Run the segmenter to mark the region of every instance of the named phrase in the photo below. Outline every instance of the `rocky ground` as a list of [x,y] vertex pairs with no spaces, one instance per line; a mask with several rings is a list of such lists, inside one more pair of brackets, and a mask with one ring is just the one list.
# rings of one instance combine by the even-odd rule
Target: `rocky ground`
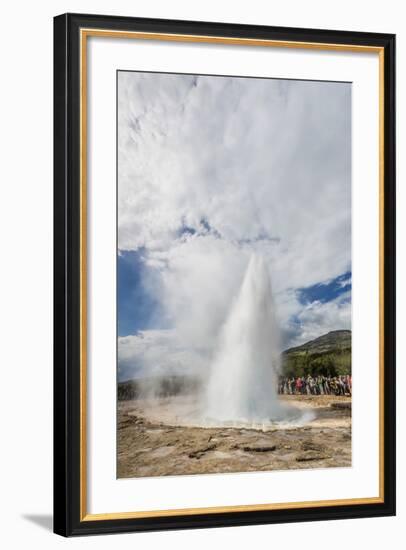
[[[117,474],[119,478],[214,473],[261,471],[310,468],[351,467],[351,398],[328,396],[285,396],[284,400],[288,401],[309,414],[306,422],[302,425],[267,427],[263,430],[244,427],[198,427],[190,425],[180,425],[179,417],[169,413],[174,404],[165,400],[144,402],[140,400],[118,402],[118,465]],[[179,410],[186,406],[181,401]]]

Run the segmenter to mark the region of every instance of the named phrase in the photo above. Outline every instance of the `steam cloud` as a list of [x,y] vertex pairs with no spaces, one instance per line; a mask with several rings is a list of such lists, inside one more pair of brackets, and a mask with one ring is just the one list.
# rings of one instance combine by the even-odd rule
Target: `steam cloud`
[[350,328],[350,302],[346,294],[326,303],[317,302],[304,306],[299,300],[298,289],[316,284],[324,284],[351,269],[351,132],[350,123],[351,85],[344,83],[312,82],[118,72],[118,245],[120,251],[139,251],[143,262],[143,287],[158,303],[153,327],[134,335],[127,335],[119,338],[119,375],[121,379],[163,372],[201,372],[211,361],[230,308],[238,293],[252,253],[260,255],[272,275],[273,293],[281,328],[282,348],[302,342],[331,329]]

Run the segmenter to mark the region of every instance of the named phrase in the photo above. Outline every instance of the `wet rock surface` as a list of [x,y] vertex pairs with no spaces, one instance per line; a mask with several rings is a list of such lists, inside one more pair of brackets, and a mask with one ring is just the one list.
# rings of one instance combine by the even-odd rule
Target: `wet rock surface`
[[263,471],[312,468],[351,467],[351,407],[334,407],[330,405],[338,400],[329,396],[314,397],[288,396],[296,402],[302,401],[301,405],[317,410],[317,418],[304,426],[275,429],[264,431],[242,427],[210,427],[178,426],[149,419],[145,409],[138,401],[123,401],[118,403],[118,447],[117,462],[119,478],[214,473]]

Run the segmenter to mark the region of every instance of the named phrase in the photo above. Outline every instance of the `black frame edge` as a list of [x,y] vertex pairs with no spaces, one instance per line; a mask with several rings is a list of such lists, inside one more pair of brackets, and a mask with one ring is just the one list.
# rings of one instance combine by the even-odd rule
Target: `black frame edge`
[[69,477],[66,448],[69,435],[67,428],[67,389],[66,379],[68,366],[66,360],[67,346],[66,337],[66,312],[68,304],[67,281],[66,203],[68,161],[67,156],[67,83],[68,79],[67,70],[67,16],[63,15],[54,18],[54,198],[54,345],[54,417],[53,421],[54,449],[54,469],[53,473],[54,483],[54,533],[67,536],[69,489]]
[[310,42],[365,45],[374,46],[384,46],[396,35],[388,33],[334,30],[296,27],[286,27],[262,25],[186,20],[179,20],[112,15],[93,14],[67,13],[64,14],[73,25],[88,28],[107,28],[113,30],[133,30],[151,32],[164,32],[182,34],[196,34],[212,36],[259,38],[279,40]]
[[[68,536],[176,529],[184,529],[291,522],[388,516],[395,515],[395,343],[395,58],[395,34],[386,34],[273,27],[94,15],[64,14],[54,18],[54,532],[63,536]],[[385,121],[384,130],[385,152],[385,226],[384,254],[385,258],[384,316],[385,384],[384,424],[385,430],[385,491],[383,503],[255,512],[233,512],[184,516],[118,520],[80,521],[80,402],[79,277],[80,273],[79,250],[79,172],[80,168],[79,145],[79,31],[81,27],[213,35],[321,42],[348,43],[384,47],[385,65],[384,85],[385,99]]]
[[385,364],[384,375],[384,428],[385,432],[384,451],[384,472],[385,482],[384,495],[385,505],[390,515],[396,515],[396,39],[395,35],[391,35],[386,42],[384,49],[384,192],[385,199],[384,208],[384,360]]

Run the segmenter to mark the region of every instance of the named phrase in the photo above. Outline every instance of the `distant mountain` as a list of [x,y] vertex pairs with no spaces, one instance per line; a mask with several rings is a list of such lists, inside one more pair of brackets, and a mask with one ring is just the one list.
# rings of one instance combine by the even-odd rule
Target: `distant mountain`
[[307,352],[312,353],[323,353],[338,349],[338,348],[343,349],[351,348],[351,330],[334,330],[336,331],[331,331],[315,339],[298,346],[287,349],[284,354]]
[[351,330],[336,330],[323,335],[315,339],[298,346],[285,350],[282,354],[282,371],[285,375],[292,376],[301,376],[309,373],[313,375],[322,374],[330,375],[347,374],[351,372]]

